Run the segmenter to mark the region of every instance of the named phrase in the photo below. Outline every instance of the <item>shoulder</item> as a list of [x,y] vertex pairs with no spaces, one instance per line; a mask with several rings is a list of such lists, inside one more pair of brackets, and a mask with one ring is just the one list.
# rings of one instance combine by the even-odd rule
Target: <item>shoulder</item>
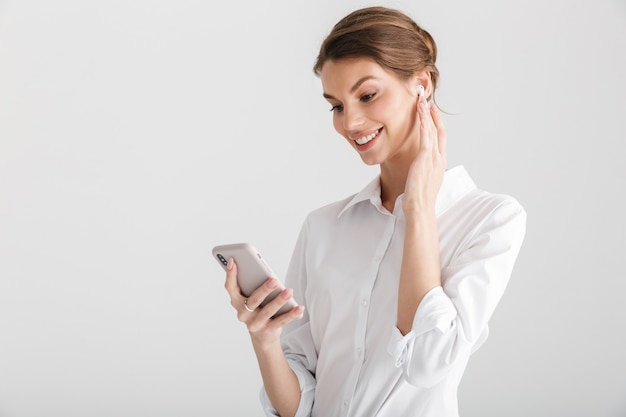
[[526,222],[527,214],[521,203],[511,195],[494,193],[479,189],[475,189],[451,207],[445,222],[449,237],[457,241],[456,248],[461,251],[473,248],[477,251],[504,253],[512,250],[512,253],[517,253],[526,233]]
[[440,219],[445,222],[460,223],[465,227],[469,226],[473,228],[490,218],[504,220],[508,217],[515,217],[526,218],[526,213],[523,207],[517,199],[508,194],[490,192],[478,187],[471,178],[463,166],[458,166],[451,169],[446,173],[438,201]]
[[476,239],[493,244],[519,242],[524,238],[526,227],[526,212],[519,200],[509,194],[493,192],[477,187],[463,168],[458,168],[450,172],[442,200],[442,211],[438,219],[440,240],[450,247],[459,250],[477,245]]
[[508,266],[510,260],[514,260],[521,247],[526,231],[526,211],[517,199],[510,195],[493,193],[476,188],[454,203],[439,219],[438,223],[442,250],[441,255],[442,265],[450,266],[454,265],[459,266],[468,265],[476,261],[494,260],[501,259],[506,260]]
[[489,215],[508,213],[521,215],[525,215],[525,210],[521,203],[514,197],[510,195],[494,193],[476,188],[461,199],[452,208],[458,211],[467,212],[471,214],[479,215],[479,217],[485,217]]
[[499,194],[490,192],[476,188],[452,205],[442,218],[451,224],[465,229],[472,234],[491,229],[500,227],[506,224],[515,224],[520,231],[524,230],[527,216],[525,209],[519,201],[513,196],[506,194]]

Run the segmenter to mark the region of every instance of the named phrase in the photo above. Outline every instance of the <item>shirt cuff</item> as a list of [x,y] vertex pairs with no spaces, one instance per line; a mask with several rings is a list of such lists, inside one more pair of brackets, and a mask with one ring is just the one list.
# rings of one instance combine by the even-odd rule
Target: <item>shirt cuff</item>
[[435,329],[443,333],[451,328],[453,321],[456,317],[457,313],[454,305],[441,286],[438,286],[429,291],[423,298],[418,307],[413,320],[413,324],[411,329],[406,335],[402,335],[396,326],[392,331],[392,336],[388,346],[388,352],[394,359],[396,367],[400,367],[405,363],[410,362],[411,356],[416,338]]

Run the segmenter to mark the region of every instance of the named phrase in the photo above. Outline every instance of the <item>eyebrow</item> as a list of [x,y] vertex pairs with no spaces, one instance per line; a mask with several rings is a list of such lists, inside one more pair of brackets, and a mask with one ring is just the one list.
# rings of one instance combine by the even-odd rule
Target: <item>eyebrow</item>
[[[360,87],[364,82],[369,80],[372,79],[376,79],[376,77],[372,75],[368,75],[361,78],[354,84],[350,90],[350,93],[352,93]],[[323,93],[323,97],[327,99],[334,99],[336,98],[331,95],[326,93]]]

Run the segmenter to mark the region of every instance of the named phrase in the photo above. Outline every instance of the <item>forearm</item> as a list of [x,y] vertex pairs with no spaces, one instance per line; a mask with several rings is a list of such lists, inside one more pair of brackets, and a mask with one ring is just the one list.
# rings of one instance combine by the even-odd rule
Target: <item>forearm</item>
[[300,402],[300,386],[296,375],[290,367],[286,359],[279,342],[268,346],[257,343],[253,340],[253,345],[257,358],[265,390],[272,404],[281,417],[290,417],[295,415]]
[[397,327],[403,335],[411,330],[415,313],[424,295],[434,288],[441,285],[441,272],[437,221],[434,212],[422,212],[412,213],[406,216],[406,227],[398,296]]

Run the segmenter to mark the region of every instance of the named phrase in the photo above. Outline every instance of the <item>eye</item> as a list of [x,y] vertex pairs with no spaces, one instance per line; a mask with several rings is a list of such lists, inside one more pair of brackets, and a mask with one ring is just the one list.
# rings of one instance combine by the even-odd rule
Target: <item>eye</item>
[[361,101],[366,102],[368,102],[372,100],[376,95],[376,93],[370,93],[372,94],[368,94],[361,96]]
[[335,105],[329,110],[332,112],[342,112],[343,110],[343,105]]

